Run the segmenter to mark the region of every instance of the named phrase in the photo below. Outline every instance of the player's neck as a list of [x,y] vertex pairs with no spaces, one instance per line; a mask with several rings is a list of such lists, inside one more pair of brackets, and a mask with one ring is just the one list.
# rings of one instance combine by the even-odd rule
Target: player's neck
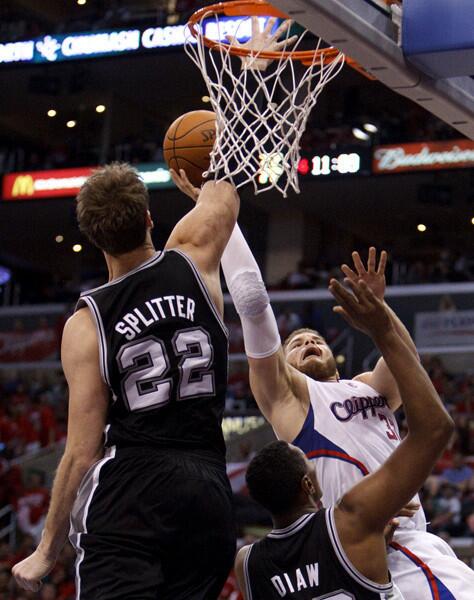
[[291,512],[284,515],[274,516],[272,517],[274,529],[283,529],[293,524],[304,515],[317,512],[318,510],[317,508],[311,505],[307,504],[307,505],[300,507],[294,511]]
[[335,375],[331,375],[327,377],[312,377],[315,381],[322,382],[337,382],[341,379],[340,378],[338,373],[333,374]]
[[146,241],[142,246],[132,251],[116,257],[106,254],[104,254],[108,269],[110,282],[126,274],[139,266],[155,255],[156,251],[151,241]]

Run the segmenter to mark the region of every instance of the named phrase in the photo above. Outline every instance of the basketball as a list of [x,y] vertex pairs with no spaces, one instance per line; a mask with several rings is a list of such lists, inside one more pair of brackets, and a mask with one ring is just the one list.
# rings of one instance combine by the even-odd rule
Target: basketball
[[172,123],[165,135],[163,146],[164,158],[168,166],[179,173],[179,169],[184,169],[190,181],[196,186],[200,186],[203,182],[202,174],[210,167],[210,154],[213,148],[216,135],[216,117],[212,111],[198,110],[183,114]]

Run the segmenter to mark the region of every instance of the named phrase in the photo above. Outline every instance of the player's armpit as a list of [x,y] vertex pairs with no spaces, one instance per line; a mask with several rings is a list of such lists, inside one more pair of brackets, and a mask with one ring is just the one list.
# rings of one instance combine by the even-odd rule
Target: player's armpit
[[232,232],[238,216],[240,202],[239,197],[234,187],[226,182],[207,182],[202,188],[194,208],[179,221],[170,236],[165,247],[169,249],[177,248],[181,249],[189,255],[202,273],[212,273],[217,272],[222,255]]

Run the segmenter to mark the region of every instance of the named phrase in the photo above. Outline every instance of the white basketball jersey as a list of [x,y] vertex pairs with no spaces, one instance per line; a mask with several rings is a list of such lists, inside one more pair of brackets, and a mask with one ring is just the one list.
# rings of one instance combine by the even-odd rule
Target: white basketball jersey
[[[323,493],[322,503],[325,508],[335,505],[345,492],[355,485],[364,476],[378,469],[392,453],[400,442],[398,426],[392,411],[388,408],[386,399],[365,383],[352,380],[342,380],[335,382],[318,382],[306,376],[310,400],[308,414],[302,429],[293,443],[304,451],[308,457],[315,461],[317,477]],[[426,519],[421,508],[412,519],[404,518],[400,519],[401,527],[413,528],[426,530]],[[417,495],[414,500],[420,502]]]

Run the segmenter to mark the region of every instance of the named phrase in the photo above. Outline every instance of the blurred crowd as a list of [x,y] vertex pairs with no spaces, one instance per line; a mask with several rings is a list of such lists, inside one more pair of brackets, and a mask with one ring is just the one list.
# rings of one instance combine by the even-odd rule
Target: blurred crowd
[[429,524],[429,530],[443,537],[449,541],[449,537],[465,537],[474,538],[474,374],[453,374],[448,372],[439,357],[430,357],[423,362],[439,395],[447,407],[456,424],[456,432],[450,444],[438,462],[435,471],[423,488],[422,500]]
[[65,384],[62,376],[50,381],[41,377],[27,378],[17,376],[9,380],[0,379],[0,458],[10,460],[35,452],[65,437],[67,412]]
[[[474,281],[474,253],[469,254],[460,252],[454,253],[446,248],[442,248],[436,252],[425,257],[414,258],[390,253],[390,260],[387,266],[386,277],[388,285],[418,284],[431,283],[452,283],[470,281]],[[330,278],[342,279],[342,273],[339,266],[323,259],[315,263],[300,261],[294,270],[288,273],[273,289],[286,289],[290,290],[303,289],[327,288]]]
[[[98,165],[101,161],[100,157],[101,153],[100,143],[98,139],[96,145],[90,143],[84,144],[79,138],[60,141],[49,142],[47,147],[25,145],[0,139],[0,174],[10,172],[44,170],[69,168]],[[118,161],[124,161],[133,164],[163,162],[162,142],[165,131],[159,128],[155,136],[147,139],[137,136],[129,135],[119,142],[110,146],[105,162]]]
[[[387,266],[386,275],[387,285],[410,285],[432,283],[453,283],[474,281],[474,252],[454,252],[443,248],[433,251],[425,256],[417,258],[390,251],[390,260]],[[107,278],[104,265],[96,265],[94,272],[82,274],[82,280],[75,276],[68,279],[51,274],[45,274],[28,269],[12,268],[12,280],[15,290],[13,304],[70,303],[74,303],[81,292],[102,284]],[[268,290],[294,290],[327,289],[330,278],[343,279],[339,261],[331,261],[322,257],[313,262],[306,260],[301,261],[279,281],[272,285],[267,283]],[[453,301],[446,297],[440,306],[440,310],[457,310]],[[0,286],[0,302],[5,287]],[[157,240],[157,248],[162,245],[161,240]],[[291,317],[298,322],[299,316]]]

